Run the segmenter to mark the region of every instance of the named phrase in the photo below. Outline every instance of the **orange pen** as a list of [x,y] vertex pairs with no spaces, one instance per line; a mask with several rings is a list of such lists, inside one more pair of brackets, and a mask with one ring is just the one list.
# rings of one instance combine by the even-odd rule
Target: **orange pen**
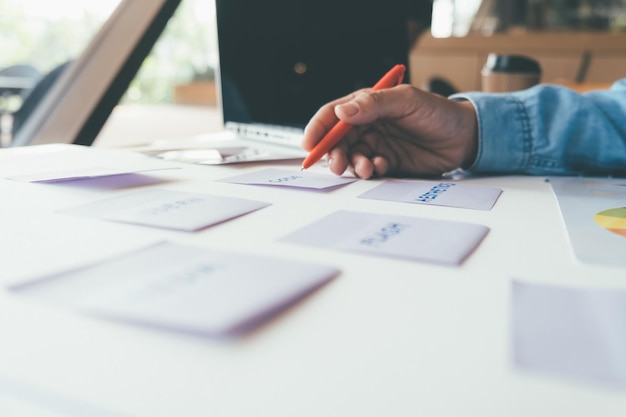
[[[324,137],[312,150],[304,160],[302,164],[302,169],[307,169],[317,162],[337,144],[350,130],[354,126],[340,120],[332,127]],[[404,77],[406,67],[401,64],[397,64],[382,77],[371,89],[378,90],[390,88],[401,83]]]

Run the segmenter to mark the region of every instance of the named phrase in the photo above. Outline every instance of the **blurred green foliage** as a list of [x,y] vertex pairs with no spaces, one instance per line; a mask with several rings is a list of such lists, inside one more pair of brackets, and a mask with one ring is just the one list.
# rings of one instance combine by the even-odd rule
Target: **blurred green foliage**
[[[217,54],[217,46],[213,16],[198,16],[198,2],[207,0],[183,0],[177,11],[168,24],[164,32],[143,64],[121,102],[128,103],[167,103],[172,101],[174,85],[202,77],[212,73]],[[106,18],[85,8],[78,19],[75,15],[50,19],[41,13],[34,13],[29,8],[28,3],[17,0],[0,0],[0,68],[16,64],[31,64],[43,74],[60,64],[78,56],[101,26]],[[76,0],[76,5],[85,5],[81,0]],[[112,7],[118,2],[113,0]]]

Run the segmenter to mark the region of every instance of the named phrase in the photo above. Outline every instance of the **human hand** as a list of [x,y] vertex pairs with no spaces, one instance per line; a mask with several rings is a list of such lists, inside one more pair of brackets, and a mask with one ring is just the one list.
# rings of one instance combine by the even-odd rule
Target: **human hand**
[[369,89],[361,90],[322,106],[305,128],[302,147],[309,152],[339,119],[355,127],[327,154],[330,171],[340,176],[349,168],[358,178],[367,179],[373,176],[387,176],[406,177],[439,175],[460,167],[468,167],[474,161],[477,150],[477,122],[475,110],[470,102],[458,102],[403,84],[392,88],[376,91]]

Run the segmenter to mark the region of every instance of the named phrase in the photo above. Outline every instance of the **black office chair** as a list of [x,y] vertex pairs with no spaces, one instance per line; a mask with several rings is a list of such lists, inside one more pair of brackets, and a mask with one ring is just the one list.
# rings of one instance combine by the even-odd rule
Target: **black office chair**
[[23,95],[36,83],[41,76],[41,74],[34,66],[27,64],[17,64],[0,69],[0,77],[1,77],[9,82],[5,85],[0,84],[0,95],[4,96],[11,94]]
[[11,137],[15,137],[16,134],[51,88],[63,72],[69,65],[72,61],[68,61],[56,67],[39,79],[36,85],[31,89],[27,93],[23,99],[22,105],[16,111],[12,113],[12,120]]

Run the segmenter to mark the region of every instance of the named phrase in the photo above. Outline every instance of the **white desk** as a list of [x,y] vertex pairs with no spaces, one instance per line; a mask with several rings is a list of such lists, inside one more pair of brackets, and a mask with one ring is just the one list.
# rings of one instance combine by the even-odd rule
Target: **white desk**
[[[106,321],[52,309],[4,292],[0,296],[0,390],[30,401],[90,407],[89,416],[194,417],[444,416],[571,417],[581,416],[625,417],[626,393],[606,387],[521,371],[511,364],[510,325],[510,285],[512,279],[586,287],[626,288],[626,270],[581,264],[570,253],[566,232],[550,186],[539,177],[500,177],[473,179],[468,183],[502,187],[503,193],[491,212],[357,199],[359,194],[377,185],[378,181],[360,181],[328,193],[228,184],[214,180],[261,167],[256,165],[214,167],[182,165],[183,169],[150,173],[156,183],[140,185],[251,198],[274,203],[270,207],[194,234],[184,233],[69,216],[55,210],[127,192],[129,188],[106,188],[106,181],[60,184],[30,184],[0,179],[0,276],[3,284],[105,258],[162,239],[215,248],[327,263],[341,268],[341,276],[249,336],[232,342],[203,339]],[[481,223],[492,229],[476,252],[459,268],[379,258],[277,242],[279,237],[338,209],[378,212]],[[24,150],[0,150],[0,162]]]

